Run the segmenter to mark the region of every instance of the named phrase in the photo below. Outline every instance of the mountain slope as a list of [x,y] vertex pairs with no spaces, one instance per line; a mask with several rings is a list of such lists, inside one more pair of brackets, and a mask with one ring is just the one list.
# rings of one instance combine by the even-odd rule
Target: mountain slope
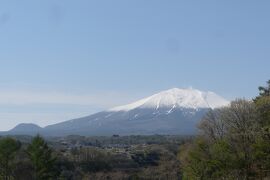
[[174,88],[151,96],[130,104],[113,108],[90,116],[72,120],[49,126],[45,128],[46,131],[56,135],[60,132],[65,135],[73,133],[73,134],[90,135],[106,135],[119,134],[123,135],[138,134],[192,134],[196,131],[195,128],[198,121],[210,108],[215,108],[225,106],[229,104],[228,101],[212,92],[204,92],[194,89],[180,89]]
[[223,98],[212,92],[205,92],[194,89],[181,89],[176,88],[158,93],[151,96],[127,105],[117,107],[85,117],[79,118],[48,126],[39,131],[41,134],[53,136],[60,136],[73,134],[84,135],[108,135],[117,134],[124,135],[139,134],[143,135],[152,134],[194,134],[196,131],[196,125],[198,122],[207,111],[212,108],[216,108],[228,105],[230,103]]

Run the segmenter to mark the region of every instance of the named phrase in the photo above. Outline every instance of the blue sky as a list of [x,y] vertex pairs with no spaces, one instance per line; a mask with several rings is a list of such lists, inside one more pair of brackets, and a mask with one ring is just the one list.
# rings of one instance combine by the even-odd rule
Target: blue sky
[[33,1],[23,0],[2,0],[0,6],[0,130],[6,130],[21,122],[33,122],[42,126],[69,119],[86,115],[118,105],[124,104],[166,89],[177,87],[192,87],[202,90],[211,90],[228,99],[239,97],[251,98],[257,95],[257,87],[264,84],[270,77],[270,34],[270,1],[236,0],[217,1],[173,0],[168,1],[162,0],[95,0],[59,0]]

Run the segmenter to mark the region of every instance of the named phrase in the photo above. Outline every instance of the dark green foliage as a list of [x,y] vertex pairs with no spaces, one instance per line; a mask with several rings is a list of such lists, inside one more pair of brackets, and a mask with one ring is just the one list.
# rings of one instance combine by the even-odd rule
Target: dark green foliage
[[267,138],[270,139],[270,79],[267,83],[267,87],[259,87],[260,93],[260,95],[256,97],[254,101],[257,107],[257,110],[260,116],[260,122],[264,131],[264,135],[269,137]]
[[256,98],[258,98],[266,96],[270,96],[270,80],[267,81],[267,86],[265,87],[261,86],[257,89],[259,89],[259,97]]
[[84,161],[79,164],[79,165],[82,169],[82,171],[87,172],[91,172],[106,171],[110,170],[113,168],[106,162],[97,160],[95,161]]
[[255,155],[256,168],[258,168],[260,176],[261,178],[270,174],[270,79],[267,83],[267,87],[259,87],[260,93],[260,94],[254,101],[256,105],[259,116],[260,127],[259,136],[254,145]]
[[42,137],[38,136],[34,137],[31,143],[28,147],[27,149],[27,153],[31,162],[31,163],[33,170],[33,176],[35,180],[43,180],[54,179],[56,175],[55,174],[54,166],[55,164],[55,158],[53,157],[51,148],[49,148],[47,144]]
[[7,137],[0,140],[0,177],[4,180],[8,180],[12,178],[13,174],[13,169],[15,165],[14,159],[15,159],[16,152],[20,149],[21,145],[19,141],[17,141],[12,138]]
[[260,122],[263,130],[264,136],[270,140],[270,80],[266,83],[268,83],[268,86],[266,87],[259,87],[260,93],[260,95],[255,98],[257,99],[254,100],[257,107],[257,110],[260,116]]
[[158,162],[160,158],[160,154],[158,152],[154,151],[152,152],[142,152],[134,153],[136,154],[132,155],[132,159],[137,163],[140,165],[139,166],[143,167],[151,165],[152,166],[157,166],[158,164]]

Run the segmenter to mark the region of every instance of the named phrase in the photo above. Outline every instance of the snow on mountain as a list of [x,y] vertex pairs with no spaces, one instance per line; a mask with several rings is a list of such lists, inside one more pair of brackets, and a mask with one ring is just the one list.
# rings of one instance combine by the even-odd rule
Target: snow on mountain
[[218,95],[213,92],[208,91],[206,92],[200,91],[196,89],[191,88],[185,89],[173,88],[153,95],[149,97],[143,99],[127,105],[121,106],[116,107],[108,110],[109,111],[129,111],[138,108],[153,108],[157,109],[162,108],[169,108],[173,109],[177,107],[180,108],[189,108],[193,109],[204,108],[212,108],[212,109],[224,106],[227,106],[230,102]]

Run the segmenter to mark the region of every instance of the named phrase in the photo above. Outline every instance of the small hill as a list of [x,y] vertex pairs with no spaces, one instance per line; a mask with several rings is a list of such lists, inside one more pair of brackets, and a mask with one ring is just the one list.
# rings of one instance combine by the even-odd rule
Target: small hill
[[9,131],[8,130],[7,134],[12,135],[25,135],[25,134],[29,135],[33,135],[37,134],[42,133],[43,128],[42,128],[39,126],[35,124],[29,123],[21,123],[23,124],[19,124],[15,127]]

